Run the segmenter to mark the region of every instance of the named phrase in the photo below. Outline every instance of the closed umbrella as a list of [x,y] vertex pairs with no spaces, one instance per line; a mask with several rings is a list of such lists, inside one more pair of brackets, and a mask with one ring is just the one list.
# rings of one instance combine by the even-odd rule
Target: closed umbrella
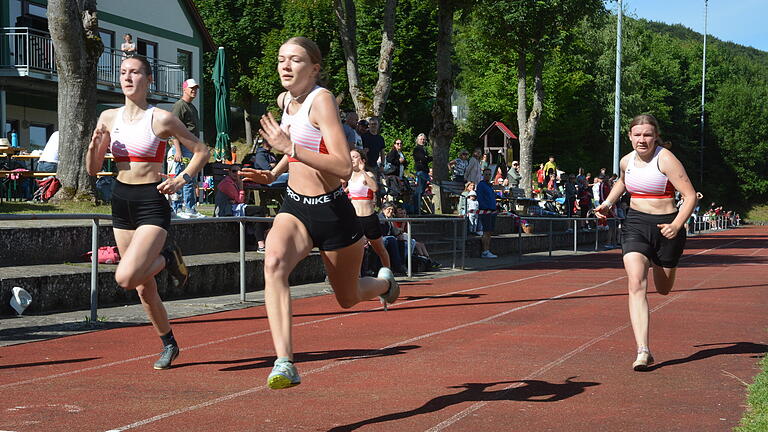
[[230,110],[228,84],[229,84],[227,69],[225,52],[223,47],[219,47],[214,67],[212,76],[215,89],[215,121],[217,132],[214,154],[214,158],[218,161],[229,159],[231,150],[229,133],[230,129],[229,115]]

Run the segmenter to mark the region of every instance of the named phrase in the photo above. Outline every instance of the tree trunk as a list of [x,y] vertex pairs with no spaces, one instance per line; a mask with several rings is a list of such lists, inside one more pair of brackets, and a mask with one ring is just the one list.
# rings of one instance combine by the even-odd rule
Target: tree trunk
[[252,104],[252,95],[248,94],[245,97],[243,109],[244,119],[244,123],[246,139],[246,151],[249,151],[253,144],[253,140],[251,120],[250,108]]
[[346,69],[350,94],[355,107],[356,112],[360,115],[364,112],[359,85],[359,76],[357,56],[356,33],[356,10],[354,0],[335,0],[334,3],[339,33],[346,60]]
[[81,199],[93,199],[95,195],[94,179],[87,175],[85,168],[85,153],[97,121],[96,110],[96,64],[103,50],[103,46],[98,31],[98,22],[96,12],[96,0],[49,0],[48,5],[48,16],[49,28],[54,45],[56,65],[58,74],[58,119],[60,135],[59,162],[57,175],[62,184],[62,189],[56,196],[56,200]]
[[382,36],[378,69],[378,80],[373,92],[373,116],[383,116],[386,104],[391,88],[391,67],[394,50],[394,23],[397,0],[387,0],[384,13]]
[[453,70],[451,59],[452,47],[453,19],[454,9],[451,0],[438,0],[437,73],[437,84],[436,99],[432,110],[433,126],[430,132],[430,138],[433,148],[433,176],[435,180],[440,181],[448,180],[448,155],[452,138],[455,134],[455,128],[451,105],[451,97],[454,91]]
[[526,69],[527,65],[525,52],[520,52],[518,60],[518,105],[517,114],[520,145],[521,187],[525,192],[527,198],[532,196],[532,170],[533,166],[532,153],[538,124],[543,106],[544,93],[542,79],[544,60],[543,54],[539,53],[534,55],[534,94],[532,110],[527,114],[527,101],[526,84],[527,76]]

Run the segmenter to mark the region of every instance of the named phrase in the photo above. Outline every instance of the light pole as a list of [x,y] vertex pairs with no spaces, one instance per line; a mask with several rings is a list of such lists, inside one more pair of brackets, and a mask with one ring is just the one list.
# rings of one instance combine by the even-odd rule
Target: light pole
[[704,40],[703,45],[702,68],[701,106],[701,113],[700,122],[701,126],[700,149],[700,183],[699,188],[703,189],[704,171],[704,157],[705,135],[705,85],[706,63],[707,32],[707,12],[708,0],[704,0],[705,5],[704,26]]
[[616,66],[615,77],[614,126],[613,159],[613,173],[619,173],[619,168],[620,150],[619,146],[620,140],[620,115],[621,85],[621,67],[622,45],[622,27],[623,15],[622,0],[618,0],[617,40],[616,45]]

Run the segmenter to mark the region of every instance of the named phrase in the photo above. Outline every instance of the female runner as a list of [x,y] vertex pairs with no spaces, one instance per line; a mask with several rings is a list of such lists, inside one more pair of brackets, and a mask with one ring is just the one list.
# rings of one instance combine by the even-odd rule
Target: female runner
[[[119,172],[112,196],[113,233],[121,256],[115,275],[116,282],[126,290],[136,289],[145,310],[163,344],[163,351],[154,365],[154,369],[167,369],[180,352],[173,335],[164,305],[158,294],[155,275],[165,268],[175,280],[180,289],[186,282],[189,276],[180,251],[173,243],[164,249],[170,224],[170,206],[164,195],[177,192],[199,172],[210,157],[207,147],[188,131],[178,118],[169,112],[155,108],[147,102],[147,93],[152,80],[151,67],[144,57],[135,56],[123,59],[120,69],[121,88],[125,96],[125,105],[120,108],[105,110],[100,116],[86,155],[86,169],[92,177],[100,170],[107,150],[111,150]],[[191,162],[181,174],[172,179],[161,174],[167,139],[171,136],[178,138],[183,145],[194,152]]]
[[288,39],[279,49],[277,70],[285,91],[277,97],[277,102],[283,114],[279,125],[271,113],[261,117],[261,134],[271,146],[285,155],[272,171],[242,169],[243,178],[258,183],[270,183],[288,168],[290,173],[285,199],[266,240],[265,269],[265,302],[277,358],[267,381],[270,388],[281,389],[298,385],[301,381],[293,362],[291,300],[288,279],[292,269],[317,246],[320,250],[331,286],[341,307],[349,308],[360,302],[379,296],[385,307],[399,297],[399,287],[390,269],[382,266],[377,278],[359,278],[363,252],[362,234],[354,208],[340,186],[342,178],[349,178],[352,172],[350,153],[341,124],[334,96],[327,90],[317,85],[321,69],[321,53],[315,42],[303,37]]
[[355,149],[350,151],[352,166],[352,174],[347,183],[348,196],[352,203],[361,226],[362,232],[380,259],[383,267],[391,268],[389,255],[384,245],[379,219],[374,208],[374,200],[375,194],[378,189],[378,184],[373,174],[365,170],[365,156]]
[[[628,276],[629,308],[630,316],[637,347],[637,356],[632,368],[637,371],[646,370],[654,361],[649,348],[649,312],[647,299],[648,269],[653,266],[653,279],[658,294],[667,295],[674,285],[677,264],[683,252],[687,233],[681,229],[690,216],[696,204],[696,193],[682,165],[672,152],[661,146],[660,129],[657,121],[652,115],[639,115],[634,118],[629,127],[629,135],[634,151],[623,157],[620,163],[621,176],[616,182],[607,199],[595,209],[596,216],[604,218],[609,215],[613,206],[625,191],[631,194],[630,207],[622,228],[623,263]],[[681,193],[685,201],[679,210],[675,206],[674,193],[676,189]]]

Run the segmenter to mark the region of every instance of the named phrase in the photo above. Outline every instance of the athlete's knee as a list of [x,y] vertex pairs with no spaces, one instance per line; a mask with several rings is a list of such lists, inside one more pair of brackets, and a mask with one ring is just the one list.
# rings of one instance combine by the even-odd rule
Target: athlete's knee
[[115,272],[115,280],[118,285],[125,290],[131,290],[136,288],[137,283],[133,274],[133,270],[118,266]]
[[336,298],[339,305],[344,309],[348,309],[354,306],[359,303],[359,299],[355,296],[355,297],[343,295],[337,293]]
[[287,274],[290,274],[291,269],[288,269],[285,261],[281,256],[267,255],[264,260],[264,270],[265,276],[270,277],[274,277],[281,278]]

